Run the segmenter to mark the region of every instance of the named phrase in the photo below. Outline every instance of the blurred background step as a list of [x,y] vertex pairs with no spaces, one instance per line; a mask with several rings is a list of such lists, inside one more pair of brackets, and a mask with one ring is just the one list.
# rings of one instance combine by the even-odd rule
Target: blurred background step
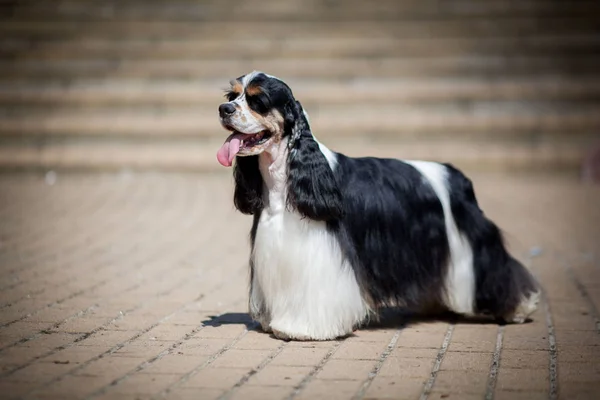
[[[157,170],[215,172],[231,173],[216,162],[216,152],[224,140],[194,141],[126,141],[121,138],[109,141],[93,140],[62,141],[58,139],[41,143],[0,143],[0,170],[24,169],[45,171],[54,170]],[[382,157],[409,159],[437,159],[449,161],[467,171],[502,171],[515,173],[532,172],[552,173],[577,171],[579,167],[582,146],[570,141],[560,144],[554,141],[533,143],[452,140],[447,137],[436,140],[408,140],[391,144],[387,142],[372,142],[368,140],[346,140],[327,144],[333,149],[351,156],[362,156],[366,154],[376,154]]]
[[365,18],[387,19],[435,17],[492,17],[523,15],[530,15],[533,9],[539,16],[588,15],[600,8],[597,2],[588,0],[568,2],[562,1],[527,0],[514,1],[496,0],[477,1],[403,0],[379,0],[375,2],[368,2],[352,0],[323,1],[319,0],[297,1],[255,0],[242,2],[229,0],[214,1],[158,1],[80,0],[58,1],[52,2],[22,2],[18,8],[14,9],[6,2],[4,13],[23,18],[35,18],[46,19],[49,15],[55,18],[96,20],[101,19],[122,19],[141,18],[149,20],[190,20],[199,21],[216,19],[239,20],[271,20],[292,19],[308,20],[331,19],[332,15],[339,19],[352,19],[359,15]]
[[217,165],[213,155],[227,134],[219,125],[216,111],[229,80],[256,69],[284,78],[309,113],[316,136],[334,149],[361,154],[433,159],[484,168],[551,168],[576,169],[588,151],[600,142],[600,3],[596,1],[500,0],[383,0],[375,2],[352,0],[218,0],[58,0],[51,2],[35,0],[0,0],[0,168],[53,168],[128,168],[209,169]]
[[596,77],[600,68],[600,54],[586,57],[570,57],[559,60],[556,55],[538,56],[523,55],[508,57],[499,55],[487,56],[467,56],[431,58],[390,58],[384,55],[379,58],[358,58],[341,60],[333,58],[311,59],[276,59],[244,60],[239,58],[217,59],[177,59],[146,61],[140,60],[80,59],[41,62],[24,60],[0,60],[0,76],[4,79],[44,79],[70,82],[74,80],[96,78],[129,77],[152,79],[211,79],[225,86],[229,80],[254,70],[265,71],[286,80],[290,78],[320,78],[332,80],[351,80],[372,77],[386,78],[405,77],[425,79],[433,77],[496,77],[501,76],[522,78],[526,77],[553,76],[566,74],[580,76],[584,75]]
[[[575,76],[571,77],[552,76],[508,79],[502,76],[495,78],[397,79],[358,79],[346,82],[338,82],[322,79],[286,79],[296,96],[310,112],[325,104],[362,104],[369,106],[379,103],[404,105],[433,103],[456,104],[464,107],[484,101],[513,101],[518,102],[531,101],[564,101],[588,104],[600,104],[600,77]],[[173,107],[182,106],[214,108],[223,98],[223,89],[227,87],[229,81],[164,79],[114,78],[106,79],[82,79],[75,82],[60,83],[49,80],[13,80],[0,78],[0,104],[4,104],[5,109],[21,106],[29,107],[74,108],[116,106],[138,106]]]
[[523,38],[516,33],[511,36],[476,38],[472,37],[392,39],[386,38],[314,38],[310,39],[284,38],[243,39],[233,40],[216,38],[203,40],[188,38],[153,39],[141,37],[131,38],[112,38],[102,37],[85,39],[79,38],[54,39],[50,38],[14,38],[0,43],[0,59],[10,59],[46,61],[83,59],[138,60],[157,60],[182,58],[227,59],[233,55],[246,59],[276,58],[287,59],[307,58],[312,59],[331,58],[352,59],[357,57],[376,58],[384,54],[389,58],[440,58],[456,56],[458,52],[468,52],[472,55],[490,56],[500,54],[506,57],[513,55],[554,55],[558,53],[573,56],[593,55],[600,44],[600,38],[593,34],[576,32],[568,35],[540,34]]
[[[563,103],[553,104],[531,104],[495,102],[491,104],[481,103],[473,107],[466,107],[443,105],[399,106],[387,102],[374,104],[322,105],[317,108],[307,108],[314,134],[327,138],[368,135],[402,136],[413,134],[426,135],[433,132],[439,135],[461,133],[485,136],[500,134],[507,135],[517,135],[532,132],[562,133],[574,136],[579,133],[592,133],[600,131],[600,114],[596,105]],[[151,108],[112,108],[85,110],[74,110],[69,108],[42,110],[23,108],[5,110],[0,123],[0,135],[116,135],[181,136],[198,137],[213,136],[221,132],[216,107],[180,107],[163,110]]]

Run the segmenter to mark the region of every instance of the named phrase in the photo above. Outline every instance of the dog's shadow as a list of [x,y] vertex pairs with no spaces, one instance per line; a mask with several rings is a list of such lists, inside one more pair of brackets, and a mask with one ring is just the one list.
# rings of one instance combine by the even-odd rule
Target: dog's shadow
[[218,327],[222,325],[245,325],[247,330],[255,330],[258,328],[258,324],[252,320],[248,313],[224,313],[224,314],[213,316],[209,316],[207,320],[201,321],[203,327]]
[[[450,312],[444,311],[433,313],[423,314],[400,308],[389,307],[380,310],[378,319],[370,321],[365,325],[360,328],[364,330],[389,329],[394,329],[405,328],[416,324],[436,322],[443,322],[455,324],[470,325],[506,325],[504,321],[489,317],[482,316],[480,317],[468,317]],[[526,322],[530,322],[529,318]]]
[[[418,324],[432,322],[444,322],[456,324],[479,325],[504,325],[504,322],[492,318],[480,317],[465,317],[454,313],[446,312],[425,315],[412,312],[405,309],[397,308],[385,308],[380,310],[379,319],[370,321],[358,329],[363,330],[394,329],[404,328]],[[251,319],[248,313],[226,313],[219,315],[209,316],[207,320],[202,321],[202,326],[218,327],[222,325],[245,325],[246,329],[250,331],[261,331],[259,324]]]

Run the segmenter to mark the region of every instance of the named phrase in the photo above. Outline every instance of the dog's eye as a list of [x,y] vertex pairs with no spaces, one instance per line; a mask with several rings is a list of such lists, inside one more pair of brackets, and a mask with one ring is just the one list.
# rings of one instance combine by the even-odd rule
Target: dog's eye
[[250,107],[251,108],[257,112],[261,114],[266,114],[269,110],[269,106],[266,99],[263,99],[263,96],[257,95],[255,96],[247,96],[246,98]]
[[230,102],[236,99],[239,95],[237,92],[232,91],[228,91],[225,95],[225,98]]

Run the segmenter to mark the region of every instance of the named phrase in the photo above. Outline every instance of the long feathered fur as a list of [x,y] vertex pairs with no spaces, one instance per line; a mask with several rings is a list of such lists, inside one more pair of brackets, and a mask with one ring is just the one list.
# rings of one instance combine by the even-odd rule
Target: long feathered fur
[[280,165],[266,154],[236,158],[234,204],[242,213],[255,215],[252,231],[250,307],[251,315],[268,331],[273,331],[278,337],[292,339],[331,339],[348,334],[382,306],[404,306],[416,311],[447,310],[466,315],[487,315],[510,322],[522,322],[535,310],[540,289],[528,270],[507,252],[499,228],[484,215],[477,202],[471,181],[451,165],[420,161],[371,158],[352,158],[331,151],[316,140],[300,103],[295,100],[289,87],[274,77],[258,74],[260,83],[269,97],[270,106],[283,116],[283,129],[276,152]]

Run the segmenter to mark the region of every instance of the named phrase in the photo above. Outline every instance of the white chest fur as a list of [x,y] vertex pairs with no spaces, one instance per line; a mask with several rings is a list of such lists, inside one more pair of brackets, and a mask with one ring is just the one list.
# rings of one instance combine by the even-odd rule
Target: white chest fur
[[367,307],[363,299],[352,268],[344,259],[336,238],[327,229],[325,223],[302,218],[295,212],[285,209],[285,182],[277,178],[277,171],[270,171],[270,177],[264,177],[266,171],[261,167],[267,188],[266,206],[261,215],[256,234],[252,256],[254,267],[254,278],[253,285],[257,285],[262,298],[262,303],[270,318],[267,322],[271,329],[281,332],[292,338],[330,339],[347,334],[366,317]]

